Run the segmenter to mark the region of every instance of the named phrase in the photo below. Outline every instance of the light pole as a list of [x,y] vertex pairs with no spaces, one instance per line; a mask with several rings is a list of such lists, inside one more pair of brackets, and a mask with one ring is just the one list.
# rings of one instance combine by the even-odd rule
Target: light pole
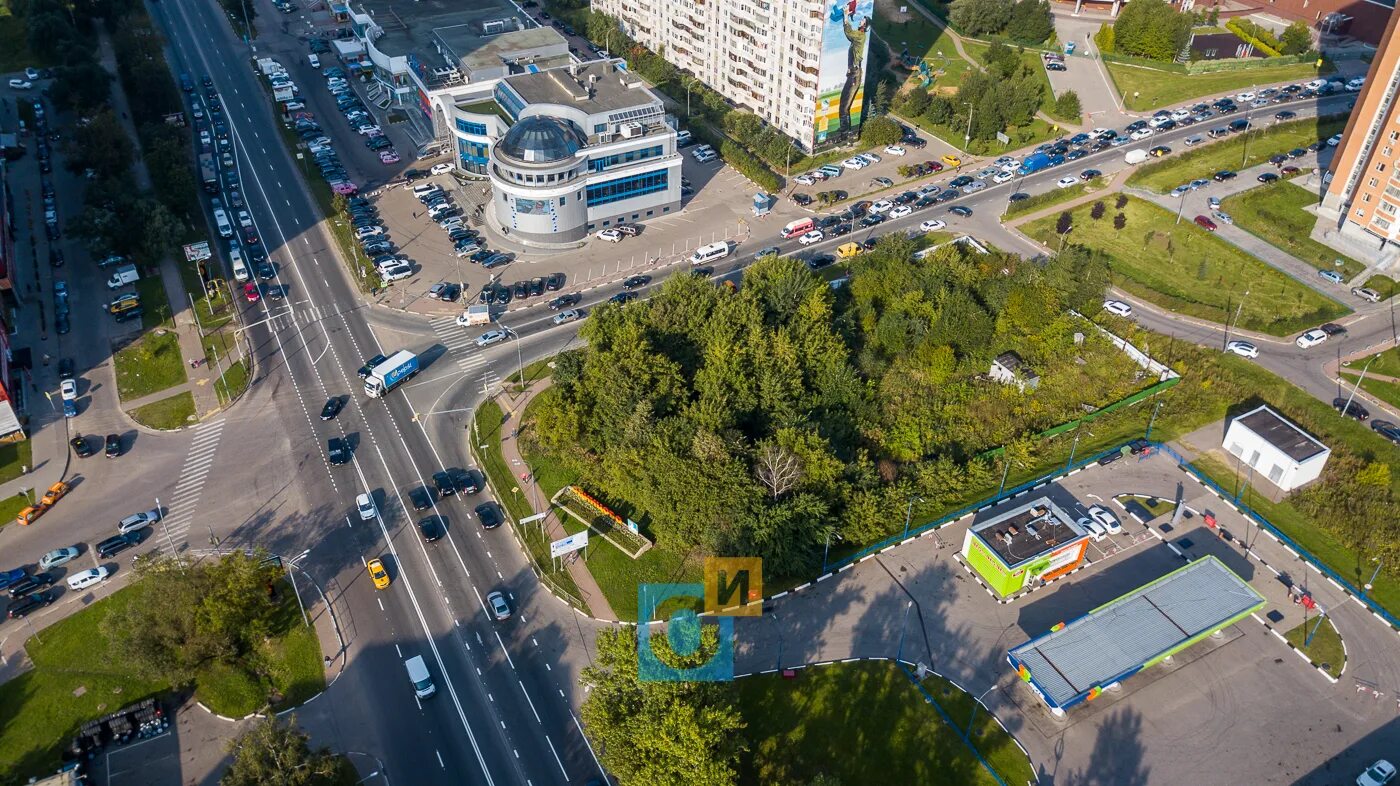
[[906,606],[906,610],[901,627],[901,631],[900,638],[897,650],[896,661],[902,660],[902,650],[907,628],[907,620],[914,601],[908,600]]
[[[303,618],[304,624],[308,627],[310,627],[303,603],[299,593],[299,589],[294,575],[289,572],[288,574],[291,581]],[[297,563],[310,554],[308,549],[287,561],[289,566],[295,568],[299,567]]]
[[969,740],[972,737],[973,723],[977,713],[977,709],[983,698],[995,689],[997,686],[995,683],[975,699],[967,727],[966,736]]
[[[830,545],[833,534],[835,534],[833,529],[828,529],[826,539],[823,560],[822,574],[825,574],[828,561]],[[838,541],[841,539],[841,535],[835,535]]]
[[1183,191],[1180,196],[1178,209],[1175,224],[1180,224],[1184,206],[1184,201],[1188,191]]
[[916,496],[909,497],[906,509],[906,516],[903,535],[901,539],[907,538],[908,532],[911,524],[912,506],[915,501],[923,501],[922,497]]
[[[166,521],[166,517],[163,512],[159,498],[155,498],[156,512],[167,540],[167,544],[172,558],[178,559]],[[179,566],[183,575],[185,571],[182,559]]]
[[1075,227],[1071,226],[1065,233],[1061,234],[1060,239],[1059,248],[1056,255],[1062,254],[1064,245],[1067,237],[1072,232]]
[[1227,312],[1227,321],[1224,334],[1224,347],[1228,347],[1229,342],[1229,338],[1232,322],[1237,323],[1242,312],[1243,305],[1250,291],[1246,289],[1237,305],[1236,313],[1232,321]]
[[1364,589],[1368,591],[1372,591],[1373,584],[1383,565],[1383,558],[1376,557],[1371,560],[1378,563],[1371,576],[1364,585]]
[[1369,367],[1375,360],[1379,359],[1381,355],[1377,353],[1365,364],[1355,384],[1351,393],[1348,397],[1345,405],[1341,411],[1341,416],[1346,417],[1350,409],[1350,406],[1359,387]]
[[968,109],[968,118],[967,127],[965,135],[965,145],[970,145],[970,128],[972,120],[972,102],[964,102]]

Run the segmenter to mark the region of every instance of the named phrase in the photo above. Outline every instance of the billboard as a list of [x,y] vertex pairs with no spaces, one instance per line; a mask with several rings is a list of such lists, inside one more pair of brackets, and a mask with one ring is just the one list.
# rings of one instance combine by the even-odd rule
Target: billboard
[[862,115],[866,69],[873,12],[873,0],[826,0],[829,4],[823,18],[817,82],[817,103],[815,115],[815,143],[819,144],[838,134],[858,128]]

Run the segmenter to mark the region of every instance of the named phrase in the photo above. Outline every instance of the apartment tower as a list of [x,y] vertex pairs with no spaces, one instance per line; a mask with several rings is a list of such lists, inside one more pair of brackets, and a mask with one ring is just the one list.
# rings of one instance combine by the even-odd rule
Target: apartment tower
[[861,121],[874,0],[593,0],[593,9],[618,19],[623,32],[747,111],[751,111],[809,151],[848,132],[857,132]]
[[1397,100],[1397,91],[1400,87],[1400,43],[1396,31],[1400,16],[1392,14],[1386,26],[1366,80],[1324,177],[1325,189],[1313,237],[1360,258],[1379,262],[1383,268],[1392,264],[1400,254],[1400,160],[1400,104]]

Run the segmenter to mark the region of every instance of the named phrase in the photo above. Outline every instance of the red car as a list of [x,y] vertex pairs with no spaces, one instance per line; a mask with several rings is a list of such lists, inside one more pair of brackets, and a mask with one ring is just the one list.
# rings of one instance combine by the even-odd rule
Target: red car
[[925,167],[932,172],[939,172],[943,170],[944,166],[938,162],[932,160],[923,162]]
[[251,303],[256,302],[260,299],[260,294],[255,283],[249,282],[244,285],[244,292],[246,300]]
[[1216,231],[1217,225],[1211,219],[1203,215],[1197,215],[1194,220],[1196,224],[1209,231]]

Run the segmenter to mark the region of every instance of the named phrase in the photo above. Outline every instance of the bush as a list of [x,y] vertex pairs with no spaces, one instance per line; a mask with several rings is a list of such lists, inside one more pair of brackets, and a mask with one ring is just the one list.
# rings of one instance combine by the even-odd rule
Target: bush
[[1186,46],[1194,20],[1190,14],[1178,12],[1164,0],[1134,0],[1123,9],[1114,25],[1114,52],[1144,57],[1165,62],[1172,62]]
[[1126,226],[1126,217],[1122,212],[1116,214],[1113,223],[1114,229],[1120,231]]
[[1310,51],[1312,47],[1312,38],[1308,25],[1300,19],[1290,24],[1280,37],[1281,49],[1282,54],[1286,55],[1299,54]]
[[868,119],[864,121],[861,133],[861,141],[863,145],[871,147],[881,147],[894,144],[900,141],[902,137],[902,130],[897,122],[887,117],[882,116]]
[[1072,90],[1067,90],[1056,98],[1053,113],[1057,118],[1071,122],[1078,123],[1081,117],[1082,111],[1081,104],[1076,92]]
[[1115,209],[1122,210],[1128,203],[1128,197],[1120,192],[1115,201]]
[[1073,218],[1069,211],[1063,211],[1058,217],[1055,229],[1057,234],[1064,235],[1068,233],[1072,228]]
[[1108,23],[1103,23],[1094,37],[1095,42],[1101,54],[1111,54],[1115,52],[1115,38],[1114,27]]
[[1038,45],[1049,39],[1054,30],[1048,0],[1021,0],[1012,7],[1011,17],[1004,32],[1011,40],[1029,45]]
[[1244,41],[1252,45],[1259,51],[1270,57],[1276,57],[1282,54],[1279,48],[1280,44],[1271,31],[1247,20],[1236,18],[1228,21],[1226,27]]
[[1090,217],[1095,220],[1100,220],[1105,213],[1106,208],[1102,201],[1097,201],[1091,206]]

